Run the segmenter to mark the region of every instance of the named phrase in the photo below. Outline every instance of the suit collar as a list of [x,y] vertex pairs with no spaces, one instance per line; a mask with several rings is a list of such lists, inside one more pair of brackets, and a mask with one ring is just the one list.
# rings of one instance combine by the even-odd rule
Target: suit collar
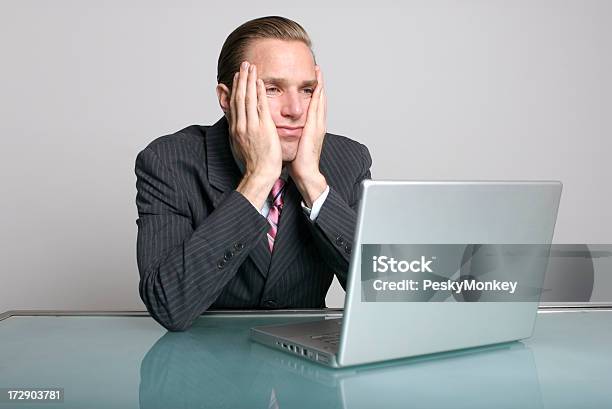
[[206,147],[208,179],[211,185],[222,192],[235,189],[239,184],[241,177],[241,172],[233,157],[230,145],[228,124],[225,115],[206,131]]

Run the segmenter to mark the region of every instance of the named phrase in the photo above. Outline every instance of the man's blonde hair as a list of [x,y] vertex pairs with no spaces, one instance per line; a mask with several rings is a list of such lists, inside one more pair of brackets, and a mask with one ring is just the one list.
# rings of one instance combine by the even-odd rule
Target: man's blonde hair
[[312,50],[311,40],[307,33],[301,25],[294,21],[284,17],[276,16],[269,16],[248,21],[237,28],[228,36],[223,45],[219,56],[217,70],[217,82],[224,84],[230,89],[232,88],[232,82],[234,73],[239,71],[240,64],[244,59],[245,52],[251,41],[258,39],[278,39],[290,41],[300,41],[307,45]]

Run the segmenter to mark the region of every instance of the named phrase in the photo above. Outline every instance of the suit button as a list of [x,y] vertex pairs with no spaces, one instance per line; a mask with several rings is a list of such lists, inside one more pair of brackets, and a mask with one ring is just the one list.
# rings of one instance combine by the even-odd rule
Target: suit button
[[229,250],[227,251],[226,251],[223,257],[224,260],[227,261],[228,261],[233,257],[234,253],[230,250]]
[[220,260],[217,265],[218,268],[221,269],[223,268],[225,264],[225,260]]
[[264,302],[264,306],[268,308],[276,308],[278,305],[276,301],[272,300],[267,300]]
[[338,236],[337,236],[336,240],[336,244],[339,246],[343,246],[345,242],[343,237],[340,235]]
[[351,254],[351,249],[352,251],[351,244],[349,243],[347,243],[344,248],[345,253],[350,254]]
[[234,244],[233,249],[238,252],[244,248],[244,244],[240,242]]

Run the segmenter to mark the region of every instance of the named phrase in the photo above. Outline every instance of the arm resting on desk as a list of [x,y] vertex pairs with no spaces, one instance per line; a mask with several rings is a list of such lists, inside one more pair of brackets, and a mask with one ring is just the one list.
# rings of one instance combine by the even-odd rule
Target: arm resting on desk
[[[258,239],[267,231],[268,225],[266,220],[243,195],[236,191],[230,191],[201,224],[194,229],[189,213],[187,200],[177,183],[176,178],[150,147],[138,154],[136,162],[138,221],[137,258],[140,275],[139,293],[148,310],[154,319],[169,330],[178,331],[188,329],[200,314],[209,308],[218,297],[225,286],[232,279]],[[228,250],[234,254],[228,259],[223,259]]]

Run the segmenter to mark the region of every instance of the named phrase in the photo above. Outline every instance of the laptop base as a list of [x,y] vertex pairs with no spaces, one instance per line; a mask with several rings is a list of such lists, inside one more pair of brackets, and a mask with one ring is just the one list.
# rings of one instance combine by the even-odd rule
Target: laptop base
[[334,367],[338,367],[337,358],[338,346],[341,328],[342,319],[326,319],[302,323],[285,325],[262,326],[251,328],[250,335],[252,340],[256,341],[262,344],[311,361],[327,366]]

